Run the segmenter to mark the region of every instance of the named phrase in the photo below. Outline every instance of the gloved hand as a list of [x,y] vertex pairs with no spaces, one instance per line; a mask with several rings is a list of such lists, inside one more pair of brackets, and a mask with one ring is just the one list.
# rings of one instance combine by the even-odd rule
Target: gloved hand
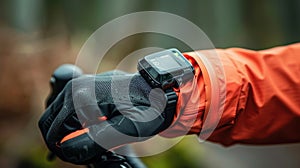
[[39,126],[43,137],[49,149],[60,158],[65,161],[77,164],[87,164],[95,162],[99,159],[104,152],[118,146],[147,139],[166,129],[172,122],[174,113],[164,113],[166,97],[163,91],[159,89],[152,89],[142,77],[138,74],[128,74],[117,72],[112,72],[99,75],[80,77],[69,82],[62,92],[46,110],[39,122]]

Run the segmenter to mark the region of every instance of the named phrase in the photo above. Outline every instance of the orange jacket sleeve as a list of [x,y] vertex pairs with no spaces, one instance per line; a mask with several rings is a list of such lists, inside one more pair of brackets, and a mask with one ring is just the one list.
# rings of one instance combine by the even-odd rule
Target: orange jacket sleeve
[[[226,74],[229,83],[231,77],[237,77],[238,90],[234,90],[240,95],[235,105],[237,110],[228,112],[236,114],[231,123],[222,125],[212,133],[209,139],[212,141],[219,142],[225,145],[229,145],[235,143],[260,144],[272,144],[281,143],[300,142],[300,43],[297,44],[260,51],[254,51],[236,48],[219,51],[221,56],[227,57],[236,71],[231,73],[235,73],[238,75],[233,75],[229,73]],[[227,102],[228,103],[231,101],[229,96]],[[228,83],[226,87],[232,87]]]
[[[249,144],[276,144],[283,143],[300,142],[300,43],[296,44],[259,51],[255,51],[237,48],[223,49],[219,49],[212,51],[202,51],[186,53],[185,56],[192,62],[194,66],[199,66],[201,71],[197,73],[193,82],[197,83],[198,89],[196,95],[193,90],[188,92],[194,94],[187,99],[183,99],[186,90],[191,90],[192,87],[183,88],[182,93],[179,93],[179,99],[177,111],[177,116],[184,114],[194,114],[189,116],[195,117],[195,121],[186,127],[190,129],[190,133],[195,133],[199,134],[200,138],[219,143],[227,146],[238,143]],[[176,122],[183,128],[186,122],[184,118],[177,117],[170,129],[176,131]],[[195,100],[199,101],[197,108],[191,109],[187,101],[193,101]],[[198,109],[197,116],[195,109]]]

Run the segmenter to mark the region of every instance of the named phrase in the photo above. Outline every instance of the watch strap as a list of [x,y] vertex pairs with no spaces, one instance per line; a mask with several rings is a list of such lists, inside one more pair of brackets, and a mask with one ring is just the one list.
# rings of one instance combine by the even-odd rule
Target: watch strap
[[165,127],[164,129],[168,128],[172,123],[173,121],[174,115],[176,111],[176,109],[178,97],[174,90],[172,89],[170,89],[165,91],[165,95],[167,100],[166,106],[163,113],[163,117],[165,118]]

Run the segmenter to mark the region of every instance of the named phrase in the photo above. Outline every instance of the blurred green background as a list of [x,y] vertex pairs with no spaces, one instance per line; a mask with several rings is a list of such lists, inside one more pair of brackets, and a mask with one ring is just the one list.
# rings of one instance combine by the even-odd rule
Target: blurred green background
[[[37,122],[44,108],[44,101],[49,92],[49,79],[52,72],[58,65],[65,63],[74,63],[81,47],[90,35],[101,26],[111,20],[120,16],[134,12],[148,10],[169,12],[184,17],[200,27],[207,35],[217,48],[240,47],[255,49],[263,49],[279,45],[283,45],[300,41],[300,0],[267,0],[263,1],[255,0],[174,0],[170,1],[166,0],[91,0],[87,1],[81,0],[0,0],[0,149],[0,167],[31,167],[35,168],[50,167],[77,167],[57,160],[53,162],[47,162],[45,158],[47,152],[37,127]],[[227,149],[210,143],[199,144],[195,137],[189,137],[183,139],[178,145],[161,154],[142,158],[149,167],[195,168],[205,167],[257,167],[300,167],[299,145],[291,146],[260,147],[238,146]],[[145,34],[133,36],[120,41],[117,47],[106,56],[106,64],[98,70],[103,71],[114,68],[125,55],[140,48],[145,44],[152,44],[158,47],[178,46],[183,52],[189,49],[177,41],[169,37]]]

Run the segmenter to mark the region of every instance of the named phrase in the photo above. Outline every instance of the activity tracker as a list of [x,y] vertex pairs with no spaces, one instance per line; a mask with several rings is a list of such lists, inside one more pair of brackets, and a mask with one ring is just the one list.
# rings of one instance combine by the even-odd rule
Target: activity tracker
[[[173,88],[180,88],[181,85],[191,79],[194,75],[194,69],[190,62],[176,49],[172,48],[174,49],[170,49],[148,55],[138,61],[138,65],[137,68],[142,77],[146,80],[148,84],[154,88],[161,88],[165,92],[166,100],[166,106],[164,110],[164,114],[171,115],[176,112],[176,108],[178,97]],[[168,123],[172,123],[172,118],[167,116]]]
[[139,72],[143,77],[152,87],[157,88],[161,88],[164,90],[171,88],[177,88],[183,83],[193,77],[194,73],[194,69],[190,62],[181,54],[181,52],[174,48],[170,49],[148,55],[143,58],[139,60],[137,68]]

